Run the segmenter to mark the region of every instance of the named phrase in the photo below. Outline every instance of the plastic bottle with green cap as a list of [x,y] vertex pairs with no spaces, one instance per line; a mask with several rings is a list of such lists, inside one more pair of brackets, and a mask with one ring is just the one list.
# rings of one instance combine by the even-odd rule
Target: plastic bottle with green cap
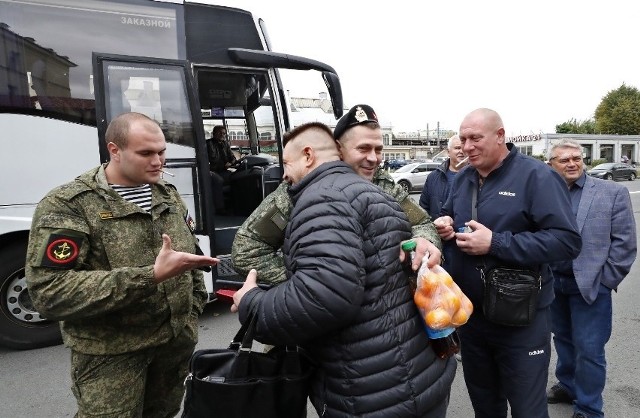
[[415,257],[415,250],[417,246],[416,241],[410,240],[402,243],[401,247],[405,254],[405,258],[403,264],[403,269],[407,275],[410,285],[411,291],[415,292],[417,285],[417,271],[413,271],[412,264]]

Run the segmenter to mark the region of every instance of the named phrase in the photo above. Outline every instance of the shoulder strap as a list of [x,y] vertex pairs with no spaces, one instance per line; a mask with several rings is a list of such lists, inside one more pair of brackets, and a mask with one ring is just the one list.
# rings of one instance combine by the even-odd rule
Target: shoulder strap
[[[478,186],[474,184],[472,192],[472,214],[471,219],[477,221],[477,202]],[[483,255],[480,259],[481,261],[477,264],[476,268],[480,271],[481,276],[484,282],[484,269],[486,266],[485,262],[485,258]]]
[[474,184],[472,195],[472,220],[476,220],[477,222],[477,199],[478,187]]

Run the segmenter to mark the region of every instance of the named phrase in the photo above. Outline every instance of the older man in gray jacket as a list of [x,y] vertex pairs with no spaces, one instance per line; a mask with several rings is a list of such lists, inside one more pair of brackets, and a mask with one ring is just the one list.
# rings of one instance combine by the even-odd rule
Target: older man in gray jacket
[[574,140],[563,140],[551,148],[549,163],[566,181],[570,193],[572,209],[575,215],[582,238],[582,250],[575,260],[553,264],[555,298],[551,306],[552,329],[558,359],[555,372],[558,382],[548,391],[548,403],[568,403],[574,405],[574,418],[604,417],[602,392],[605,386],[606,376],[605,346],[610,337],[612,328],[612,291],[616,289],[629,272],[637,254],[636,227],[629,192],[625,187],[614,182],[586,176],[582,156],[582,146]]

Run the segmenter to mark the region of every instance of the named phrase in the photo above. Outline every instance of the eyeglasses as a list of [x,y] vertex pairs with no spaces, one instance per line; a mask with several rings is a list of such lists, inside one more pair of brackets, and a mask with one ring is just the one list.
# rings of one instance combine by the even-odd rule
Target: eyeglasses
[[563,165],[569,163],[570,161],[574,163],[579,163],[583,160],[581,156],[573,156],[571,157],[564,157],[559,159],[557,157],[553,157],[548,161],[551,161],[555,159],[558,159],[558,161],[558,163],[563,164]]

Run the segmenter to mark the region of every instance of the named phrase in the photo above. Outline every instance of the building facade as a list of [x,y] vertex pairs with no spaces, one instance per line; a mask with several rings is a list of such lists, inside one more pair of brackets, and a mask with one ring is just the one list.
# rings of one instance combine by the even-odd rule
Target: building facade
[[508,142],[513,142],[522,153],[542,158],[546,160],[548,157],[548,151],[552,145],[564,139],[571,139],[575,140],[583,146],[583,159],[587,165],[592,165],[596,162],[620,162],[625,155],[634,165],[639,159],[639,151],[640,135],[603,135],[581,134],[542,134],[511,137],[507,138]]

